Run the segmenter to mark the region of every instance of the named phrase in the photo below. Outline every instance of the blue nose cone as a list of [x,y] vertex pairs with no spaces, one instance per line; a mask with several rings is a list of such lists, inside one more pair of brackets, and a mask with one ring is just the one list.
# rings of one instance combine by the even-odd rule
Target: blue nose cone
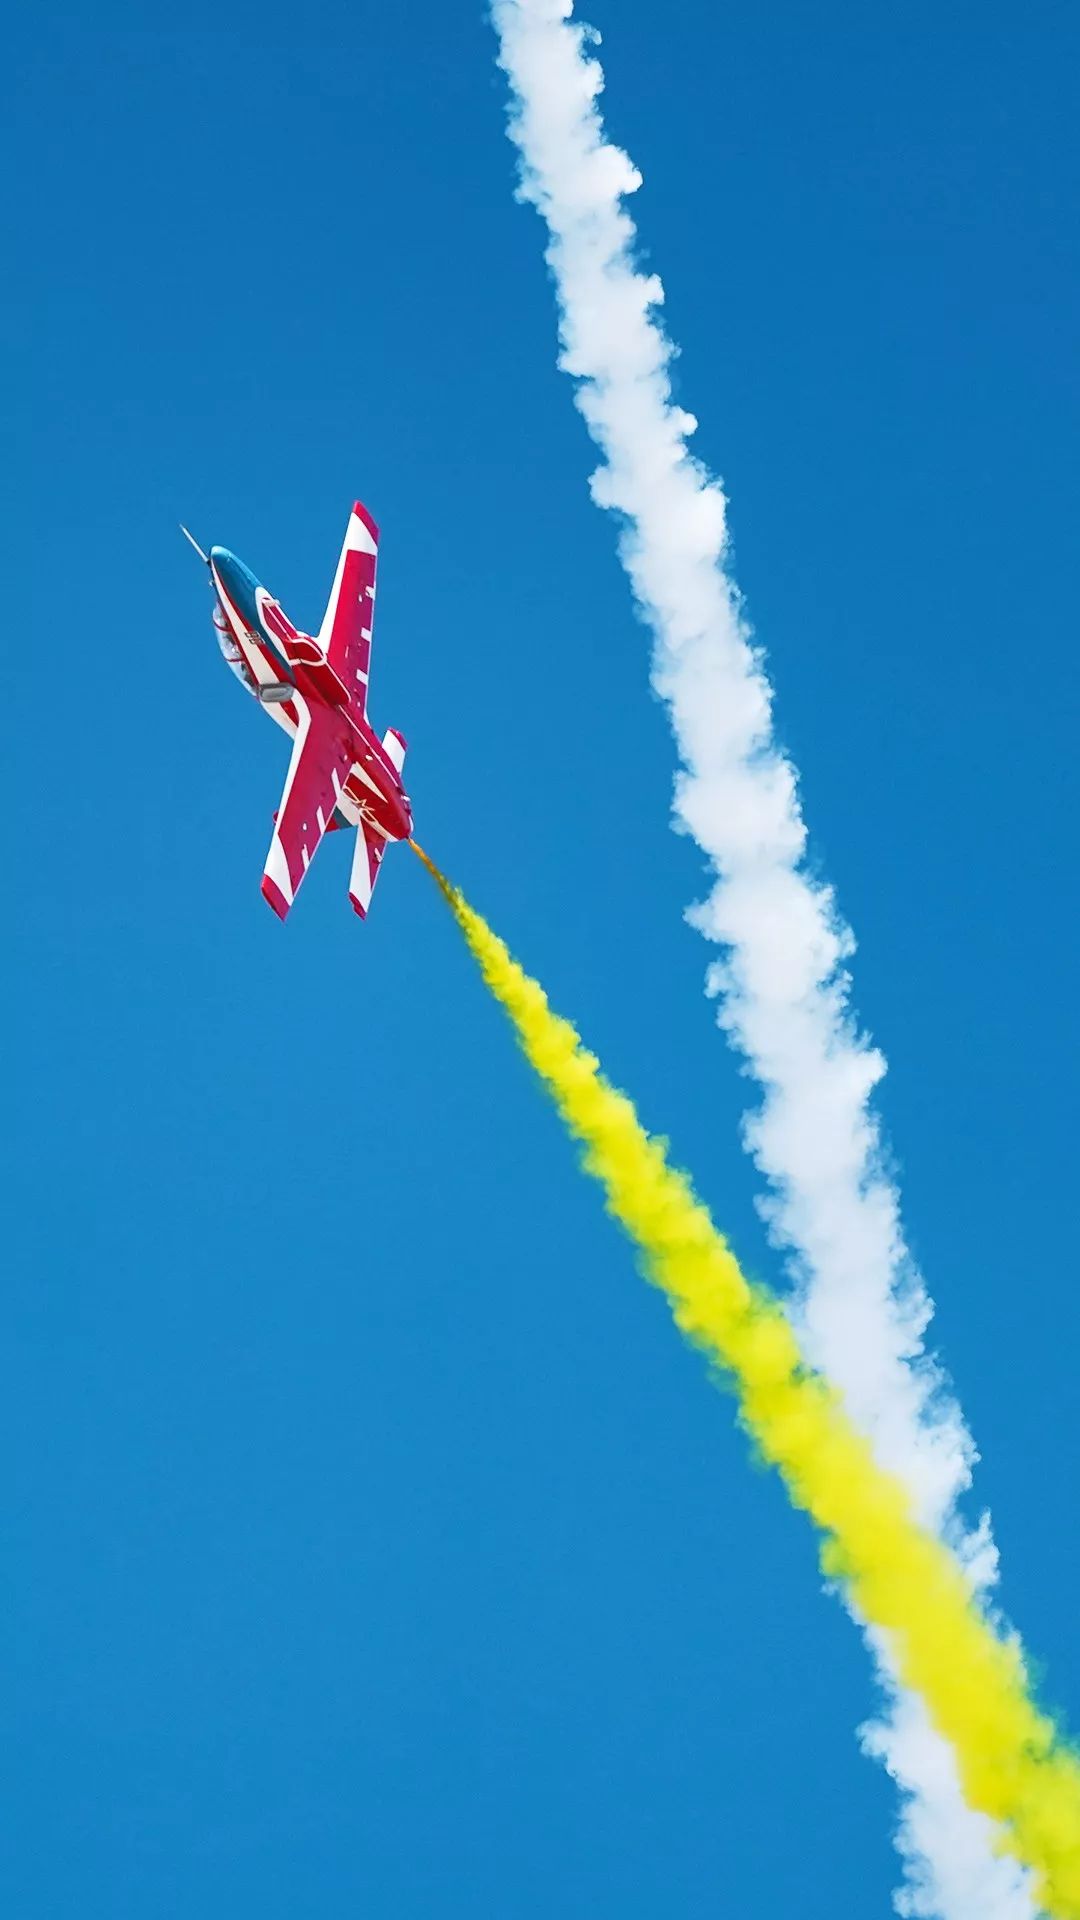
[[249,569],[229,550],[220,546],[213,546],[210,551],[211,564],[218,581],[249,630],[259,631],[256,591],[259,584]]

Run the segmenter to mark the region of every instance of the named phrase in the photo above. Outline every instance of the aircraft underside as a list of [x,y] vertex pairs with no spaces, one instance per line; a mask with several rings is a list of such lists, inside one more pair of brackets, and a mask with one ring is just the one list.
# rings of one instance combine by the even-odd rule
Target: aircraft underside
[[318,637],[300,631],[244,565],[226,549],[214,547],[206,558],[215,592],[214,624],[221,651],[233,673],[293,742],[293,750],[263,876],[262,892],[281,919],[286,917],[322,836],[346,825],[357,832],[349,891],[355,911],[365,916],[387,843],[411,834],[411,807],[400,776],[407,744],[393,728],[380,739],[366,720],[379,529],[358,502],[351,514],[326,613]]

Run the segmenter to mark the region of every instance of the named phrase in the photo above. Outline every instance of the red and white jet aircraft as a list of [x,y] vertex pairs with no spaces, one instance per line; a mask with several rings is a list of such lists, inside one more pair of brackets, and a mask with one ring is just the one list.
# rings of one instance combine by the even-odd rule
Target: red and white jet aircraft
[[353,505],[326,612],[317,638],[298,630],[247,567],[225,548],[213,546],[208,557],[183,528],[209,569],[215,597],[213,617],[221,651],[233,672],[293,740],[292,754],[262,880],[262,895],[284,921],[323,834],[347,826],[357,830],[348,894],[357,913],[365,918],[388,841],[408,839],[412,828],[411,806],[400,777],[407,741],[393,728],[380,740],[368,723],[367,708],[379,530],[361,503]]

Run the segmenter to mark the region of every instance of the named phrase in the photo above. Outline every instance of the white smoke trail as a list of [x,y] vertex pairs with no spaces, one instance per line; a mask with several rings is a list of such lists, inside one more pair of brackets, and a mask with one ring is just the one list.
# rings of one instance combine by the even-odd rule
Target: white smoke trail
[[[773,1189],[766,1208],[773,1236],[788,1252],[801,1328],[812,1360],[836,1382],[883,1465],[907,1481],[923,1521],[946,1535],[986,1585],[995,1577],[996,1557],[987,1526],[965,1533],[955,1505],[971,1479],[974,1445],[922,1342],[931,1307],[902,1239],[896,1191],[886,1173],[871,1098],[885,1063],[852,1021],[845,963],[854,946],[829,889],[810,879],[795,772],[771,733],[771,689],[725,569],[726,503],[722,490],[686,448],[696,424],[672,399],[668,368],[673,349],[656,316],[664,289],[635,265],[636,230],[623,202],[642,182],[628,156],[607,141],[597,103],[604,75],[587,50],[599,37],[572,20],[572,0],[491,0],[501,65],[514,90],[510,130],[521,156],[521,196],[537,206],[550,232],[547,254],[560,305],[561,366],[577,381],[576,401],[605,460],[591,481],[595,501],[622,516],[621,555],[636,598],[654,633],[653,682],[669,708],[682,766],[676,785],[676,817],[708,857],[717,879],[691,920],[725,954],[708,971],[722,1025],[764,1089],[763,1105],[746,1122],[746,1142]],[[1016,1864],[995,1854],[993,1830],[962,1799],[951,1754],[912,1702],[895,1694],[881,1647],[875,1648],[891,1717],[863,1735],[903,1790],[899,1847],[908,1874],[900,1911],[963,1920],[1029,1920],[1034,1908]]]

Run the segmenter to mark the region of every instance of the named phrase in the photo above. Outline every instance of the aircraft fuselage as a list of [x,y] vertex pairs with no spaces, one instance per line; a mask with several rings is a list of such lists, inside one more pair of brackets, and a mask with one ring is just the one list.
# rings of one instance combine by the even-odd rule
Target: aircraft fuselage
[[242,562],[228,550],[215,545],[208,558],[216,597],[215,626],[223,655],[233,672],[291,738],[296,736],[301,710],[295,696],[329,711],[334,719],[333,736],[340,753],[339,771],[332,773],[338,817],[326,825],[358,825],[361,819],[388,840],[407,840],[412,830],[412,810],[398,770],[364,714],[366,683],[354,691],[344,684],[312,636],[295,627],[281,607]]

